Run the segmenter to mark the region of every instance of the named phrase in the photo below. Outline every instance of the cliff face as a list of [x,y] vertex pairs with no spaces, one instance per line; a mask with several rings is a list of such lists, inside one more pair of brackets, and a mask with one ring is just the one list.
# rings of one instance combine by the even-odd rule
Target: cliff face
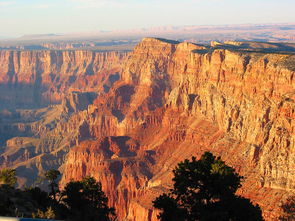
[[70,148],[83,138],[87,140],[86,134],[80,133],[88,107],[99,94],[107,90],[120,78],[119,74],[122,69],[122,63],[128,54],[124,52],[66,51],[0,51],[0,142],[1,146],[0,167],[16,167],[19,175],[19,185],[32,185],[45,170],[62,166],[65,156]]
[[35,107],[59,103],[68,92],[73,90],[84,91],[96,91],[104,85],[102,83],[108,74],[117,74],[120,70],[120,66],[127,54],[123,52],[104,52],[82,51],[52,51],[48,50],[42,51],[5,51],[0,51],[0,92],[1,106],[17,107],[31,106]]
[[[98,97],[94,103],[96,110],[92,115],[97,123],[89,123],[93,136],[100,139],[111,136],[117,139],[121,136],[127,136],[138,143],[137,149],[130,155],[119,155],[125,151],[125,147],[110,144],[107,150],[109,154],[102,157],[92,157],[92,153],[85,144],[78,145],[79,149],[71,149],[65,164],[63,183],[75,178],[90,174],[103,181],[105,190],[108,194],[120,217],[125,217],[129,220],[156,220],[156,215],[151,206],[151,201],[171,185],[171,171],[179,161],[192,156],[200,156],[206,149],[220,156],[229,164],[233,166],[246,178],[243,187],[239,193],[250,198],[261,205],[265,216],[268,220],[276,218],[280,201],[294,190],[294,160],[292,156],[294,149],[294,87],[294,55],[258,52],[250,52],[217,48],[208,48],[188,43],[179,43],[147,38],[138,45],[125,63],[122,74],[122,79],[116,83],[106,95]],[[121,165],[115,173],[111,172],[112,162]],[[97,142],[96,148],[103,152],[101,144]],[[126,184],[126,179],[134,185]],[[131,168],[129,164],[138,166]],[[86,158],[82,162],[77,160]],[[144,169],[138,165],[144,165]]]
[[[16,155],[9,154],[13,146],[21,146],[23,152],[33,145],[35,157],[22,163],[18,162],[9,164],[31,175],[52,166],[59,167],[63,172],[61,187],[72,179],[79,179],[87,175],[93,176],[102,182],[104,190],[109,197],[110,205],[115,206],[120,220],[156,220],[157,211],[152,209],[152,200],[157,196],[171,187],[172,170],[178,162],[193,155],[198,157],[205,151],[210,151],[219,156],[246,178],[239,194],[250,198],[262,207],[266,220],[276,220],[279,213],[279,202],[294,192],[294,130],[294,90],[295,56],[290,53],[270,53],[253,48],[249,51],[218,44],[211,47],[151,38],[145,38],[124,61],[121,71],[116,74],[108,72],[105,78],[109,80],[94,94],[69,94],[60,105],[53,107],[56,119],[44,118],[50,128],[45,133],[39,132],[40,140],[29,141],[25,139],[17,140],[13,139],[8,142],[6,154],[2,154],[3,162],[8,162],[7,155],[11,158]],[[81,79],[87,79],[87,75],[81,75]],[[26,159],[27,154],[20,155]]]

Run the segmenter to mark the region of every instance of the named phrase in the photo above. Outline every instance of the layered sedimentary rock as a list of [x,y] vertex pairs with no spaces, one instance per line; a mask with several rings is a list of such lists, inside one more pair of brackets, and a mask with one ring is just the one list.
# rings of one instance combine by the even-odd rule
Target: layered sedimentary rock
[[102,83],[108,74],[112,74],[116,75],[120,70],[121,63],[128,54],[124,52],[105,52],[83,51],[52,51],[48,50],[38,51],[5,51],[0,51],[0,92],[1,106],[9,106],[28,107],[32,106],[37,107],[41,105],[55,104],[60,102],[65,95],[71,90],[86,91],[93,91],[97,92],[103,85]]
[[[66,51],[4,51],[0,53],[0,120],[1,167],[13,167],[17,168],[20,186],[33,184],[44,171],[50,168],[59,168],[64,162],[64,158],[70,147],[74,145],[84,135],[79,132],[83,126],[84,117],[83,113],[98,95],[114,84],[118,79],[122,68],[122,63],[129,53],[123,52]],[[72,118],[78,112],[82,113]],[[66,122],[71,118],[71,123]]]
[[[185,42],[181,43],[162,39],[145,38],[128,56],[124,62],[121,71],[105,75],[107,80],[95,95],[70,93],[60,105],[53,107],[57,117],[45,120],[51,129],[40,135],[39,143],[22,138],[8,140],[6,152],[2,155],[2,161],[32,175],[41,168],[49,168],[53,165],[63,171],[63,177],[59,185],[63,186],[72,179],[79,179],[87,175],[93,176],[102,182],[103,188],[109,198],[110,205],[115,207],[120,220],[156,220],[157,213],[152,206],[152,200],[171,187],[172,170],[180,160],[194,156],[198,157],[205,151],[210,151],[219,156],[246,178],[239,194],[250,198],[262,207],[266,220],[278,219],[280,202],[293,193],[295,175],[293,169],[295,165],[294,152],[294,89],[295,57],[292,51],[278,53],[276,49],[270,54],[271,49],[264,50],[268,44],[259,45],[258,49],[253,43],[250,50],[232,42],[207,46],[197,45]],[[27,150],[32,143],[36,157],[32,159],[23,153],[22,157],[30,160],[20,163],[21,160],[7,161],[11,148]],[[27,168],[33,168],[36,170],[29,173]]]
[[[266,219],[275,219],[279,212],[279,202],[294,190],[294,160],[292,156],[294,145],[294,103],[293,96],[294,55],[286,54],[266,53],[262,51],[252,52],[241,50],[217,48],[209,48],[188,43],[179,43],[149,38],[143,40],[135,49],[126,62],[122,74],[122,80],[116,83],[107,95],[98,97],[95,103],[97,110],[95,118],[100,120],[99,124],[93,126],[94,136],[99,138],[111,136],[117,137],[124,136],[130,137],[140,145],[134,156],[121,156],[117,154],[119,147],[109,147],[109,155],[97,160],[84,160],[77,165],[77,160],[72,160],[73,156],[82,155],[88,159],[92,153],[82,143],[78,152],[72,148],[66,162],[63,183],[73,178],[90,174],[102,181],[101,172],[110,171],[112,161],[122,165],[116,172],[125,178],[141,180],[135,187],[127,186],[123,178],[116,182],[106,181],[104,187],[111,199],[123,198],[125,203],[118,201],[114,204],[120,217],[130,220],[156,220],[156,214],[152,208],[151,200],[171,186],[171,171],[179,161],[194,155],[199,156],[207,149],[220,156],[228,163],[236,168],[245,178],[243,187],[239,193],[252,199],[262,206]],[[145,163],[145,174],[129,168],[125,160],[139,164]],[[126,197],[120,196],[123,189]],[[73,174],[74,168],[81,168]],[[95,166],[98,162],[103,166]],[[128,168],[129,176],[125,175]],[[106,109],[112,109],[107,113]],[[111,179],[110,175],[105,175]]]

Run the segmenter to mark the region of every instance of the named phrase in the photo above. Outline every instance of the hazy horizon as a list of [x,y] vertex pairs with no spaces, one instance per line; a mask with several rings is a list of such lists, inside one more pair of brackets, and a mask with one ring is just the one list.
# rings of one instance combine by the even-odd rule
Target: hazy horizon
[[184,0],[180,2],[176,0],[162,0],[158,1],[154,0],[66,0],[29,0],[25,1],[19,0],[0,0],[0,20],[6,22],[1,22],[0,27],[1,29],[0,36],[9,37],[17,37],[25,35],[57,33],[62,33],[93,32],[103,30],[108,31],[147,28],[167,26],[208,25],[265,24],[294,23],[295,19],[293,9],[295,6],[295,2],[290,0],[260,0],[256,1],[252,0],[247,1],[221,0]]

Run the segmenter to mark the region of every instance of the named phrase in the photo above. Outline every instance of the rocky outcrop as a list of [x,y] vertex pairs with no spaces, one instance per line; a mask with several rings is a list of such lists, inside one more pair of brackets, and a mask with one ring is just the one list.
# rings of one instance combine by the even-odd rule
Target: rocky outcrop
[[[111,206],[115,206],[120,220],[156,220],[157,213],[152,206],[152,200],[171,187],[172,170],[180,160],[194,156],[198,157],[205,151],[210,151],[219,156],[246,178],[239,194],[248,197],[262,207],[266,220],[276,220],[279,213],[279,202],[294,192],[294,160],[292,156],[294,152],[294,72],[295,56],[291,52],[269,53],[268,44],[251,44],[251,50],[247,50],[238,43],[213,44],[213,47],[146,37],[126,59],[119,73],[108,73],[105,77],[106,83],[97,91],[97,97],[89,99],[88,95],[75,92],[69,95],[59,107],[60,113],[54,120],[48,120],[51,129],[40,136],[40,142],[34,145],[36,156],[27,163],[11,164],[31,175],[52,166],[63,171],[61,187],[72,179],[79,179],[89,174],[101,181]],[[11,139],[8,146],[17,146],[20,141]]]
[[[124,207],[114,204],[121,218],[125,217],[129,220],[156,220],[156,213],[152,208],[152,199],[169,188],[171,184],[172,170],[179,161],[192,156],[200,156],[204,151],[208,150],[220,156],[246,178],[239,193],[252,199],[255,203],[259,203],[263,209],[266,220],[276,219],[279,212],[279,202],[294,191],[293,181],[294,177],[292,170],[294,166],[292,155],[294,143],[294,131],[292,114],[294,110],[293,90],[294,86],[294,56],[289,54],[264,53],[264,51],[252,52],[225,47],[213,48],[186,43],[173,42],[160,39],[146,38],[135,49],[126,62],[122,74],[122,80],[116,83],[110,91],[107,96],[99,96],[95,103],[97,110],[96,119],[107,118],[109,127],[102,126],[106,123],[98,123],[98,128],[93,124],[93,130],[102,131],[94,134],[95,137],[114,136],[128,136],[136,139],[139,144],[139,150],[135,152],[136,157],[132,159],[141,162],[149,162],[147,167],[150,174],[140,186],[132,189],[127,188],[127,192],[134,191],[141,194],[126,195]],[[76,150],[72,149],[67,160],[64,174],[68,174],[75,167],[75,163],[67,163]],[[117,195],[116,190],[108,194],[111,199],[116,199]],[[63,183],[77,175],[71,173],[71,177],[64,175]],[[121,161],[127,159],[114,154],[116,161]],[[86,163],[83,175],[87,175],[87,169],[92,163]],[[130,172],[129,177],[138,177],[137,173]],[[120,181],[113,188],[120,191]],[[106,169],[95,169],[99,174]],[[106,109],[112,109],[116,112],[107,112]],[[108,186],[108,182],[104,182],[104,186]],[[107,159],[100,159],[101,163]]]
[[115,74],[121,70],[121,64],[128,53],[122,52],[105,52],[83,51],[52,51],[48,50],[38,51],[12,51],[0,50],[0,92],[1,107],[13,107],[17,106],[22,108],[31,106],[38,107],[44,105],[59,103],[68,92],[73,91],[86,91],[97,92],[103,87],[104,81],[108,81],[107,76],[110,74]]
[[[99,93],[104,93],[106,87],[110,87],[119,79],[123,61],[127,57],[127,52],[66,51],[14,51],[0,50],[0,57],[0,138],[1,150],[0,167],[16,167],[19,175],[19,186],[34,184],[38,176],[42,175],[49,168],[59,168],[63,163],[68,150],[80,140],[90,138],[82,132],[88,107]],[[33,138],[34,142],[28,143],[24,141]],[[67,123],[70,118],[72,123]]]

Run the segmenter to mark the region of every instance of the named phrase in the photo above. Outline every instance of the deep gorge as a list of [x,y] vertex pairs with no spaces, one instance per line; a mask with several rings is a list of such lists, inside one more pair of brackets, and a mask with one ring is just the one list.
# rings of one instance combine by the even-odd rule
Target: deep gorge
[[120,220],[156,220],[156,214],[151,205],[151,201],[158,195],[169,188],[171,184],[171,171],[179,161],[192,156],[200,156],[204,151],[208,150],[219,156],[246,178],[239,194],[250,198],[261,206],[266,220],[276,220],[279,213],[279,203],[287,196],[294,193],[294,117],[295,106],[294,77],[295,56],[291,53],[256,50],[244,51],[229,43],[222,46],[205,46],[184,42],[180,43],[163,39],[145,38],[130,52],[58,51],[0,51],[0,95],[1,167],[12,167],[17,169],[20,186],[34,184],[38,175],[51,168],[59,169],[62,173],[61,186],[72,179],[79,179],[87,175],[93,176],[101,182],[111,205],[115,206]]

